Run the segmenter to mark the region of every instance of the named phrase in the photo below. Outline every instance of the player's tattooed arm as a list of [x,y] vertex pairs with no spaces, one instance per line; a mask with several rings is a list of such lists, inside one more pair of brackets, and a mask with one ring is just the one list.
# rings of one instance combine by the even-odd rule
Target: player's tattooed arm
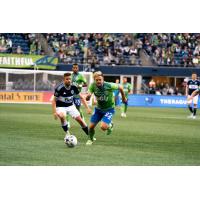
[[127,101],[126,96],[125,98],[125,94],[123,90],[122,86],[119,86],[119,90],[121,94],[123,104],[124,103],[128,102]]
[[89,91],[86,96],[86,100],[89,101],[92,95]]
[[82,96],[84,95],[79,94],[83,104],[87,110],[87,113],[90,114],[91,114],[92,111],[89,107],[86,101],[86,99]]

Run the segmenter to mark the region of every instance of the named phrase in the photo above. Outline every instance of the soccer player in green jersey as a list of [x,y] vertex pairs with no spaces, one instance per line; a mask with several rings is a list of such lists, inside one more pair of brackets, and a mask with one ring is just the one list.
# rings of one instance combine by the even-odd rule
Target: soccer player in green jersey
[[[121,84],[125,94],[127,101],[128,99],[128,95],[132,93],[132,88],[131,84],[127,82],[127,77],[123,77],[123,83]],[[126,117],[127,109],[128,105],[128,101],[124,102],[126,103],[122,102],[121,109],[121,117]]]
[[87,97],[86,95],[86,100],[89,100],[92,94],[94,94],[96,98],[97,102],[97,106],[95,108],[93,115],[91,116],[89,128],[89,138],[86,144],[87,145],[92,145],[92,144],[94,140],[95,128],[97,124],[101,121],[101,125],[100,126],[103,131],[107,131],[107,135],[111,134],[113,129],[112,117],[115,112],[114,108],[115,104],[113,92],[114,90],[119,89],[120,92],[122,97],[122,101],[125,102],[127,101],[122,87],[117,84],[113,83],[105,82],[104,79],[103,75],[100,71],[94,73],[94,81],[89,87],[89,91]]
[[[87,82],[85,78],[82,74],[79,73],[79,68],[78,64],[73,64],[72,70],[73,72],[71,76],[72,84],[76,86],[78,89],[80,93],[82,89],[82,87],[86,87],[87,86]],[[74,103],[77,109],[80,113],[82,119],[84,120],[84,118],[83,113],[81,109],[81,101],[80,96],[79,94],[74,96]],[[67,117],[68,126],[70,126],[69,118]]]

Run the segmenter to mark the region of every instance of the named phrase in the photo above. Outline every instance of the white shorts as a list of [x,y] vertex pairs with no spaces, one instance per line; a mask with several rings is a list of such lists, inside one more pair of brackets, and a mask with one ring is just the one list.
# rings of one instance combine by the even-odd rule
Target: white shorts
[[62,113],[65,117],[68,113],[71,117],[76,118],[81,115],[80,114],[79,112],[73,104],[72,106],[66,107],[57,107],[56,109],[56,113],[58,114]]
[[[186,102],[189,104],[193,103],[194,104],[198,104],[198,99],[199,95],[197,95],[191,100]],[[189,98],[191,95],[188,95]]]

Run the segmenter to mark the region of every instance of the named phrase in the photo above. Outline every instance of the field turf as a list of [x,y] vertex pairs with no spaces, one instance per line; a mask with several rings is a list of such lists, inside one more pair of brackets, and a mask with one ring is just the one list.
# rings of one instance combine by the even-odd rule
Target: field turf
[[[116,110],[116,114],[114,117],[114,130],[112,134],[108,136],[97,127],[96,134],[97,141],[91,146],[86,146],[85,144],[87,137],[74,120],[71,120],[72,124],[71,133],[77,136],[79,143],[77,147],[73,148],[68,148],[63,141],[64,133],[60,127],[59,121],[55,121],[52,116],[51,105],[36,105],[14,104],[0,104],[0,166],[22,166],[26,165],[31,166],[45,165],[58,166],[68,165],[85,166],[97,165],[104,166],[125,166],[129,165],[134,166],[143,165],[147,166],[151,165],[155,166],[182,165],[200,165],[200,117],[195,120],[187,119],[188,111],[184,109],[139,108],[128,108],[128,117],[125,119],[120,117],[120,112],[118,107]],[[89,120],[89,116],[85,114],[87,123]]]

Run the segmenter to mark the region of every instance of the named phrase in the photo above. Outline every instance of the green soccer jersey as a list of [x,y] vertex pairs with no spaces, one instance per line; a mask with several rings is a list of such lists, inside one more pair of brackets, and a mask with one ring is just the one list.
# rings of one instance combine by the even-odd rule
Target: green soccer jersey
[[118,89],[119,88],[118,84],[106,82],[104,82],[103,86],[99,87],[95,84],[97,83],[92,83],[89,88],[89,92],[92,94],[93,92],[97,100],[97,108],[101,109],[102,110],[106,110],[112,108],[116,107],[115,106],[113,91]]
[[132,85],[130,83],[126,83],[121,85],[123,86],[122,87],[124,91],[126,99],[128,96],[128,95],[132,89]]
[[[82,74],[78,73],[77,74],[73,73],[72,74],[71,76],[72,80],[72,84],[76,86],[77,86],[77,87],[79,91],[80,93],[81,91],[84,83],[85,85],[87,83],[85,78]],[[77,95],[74,97],[79,97],[79,95]]]

